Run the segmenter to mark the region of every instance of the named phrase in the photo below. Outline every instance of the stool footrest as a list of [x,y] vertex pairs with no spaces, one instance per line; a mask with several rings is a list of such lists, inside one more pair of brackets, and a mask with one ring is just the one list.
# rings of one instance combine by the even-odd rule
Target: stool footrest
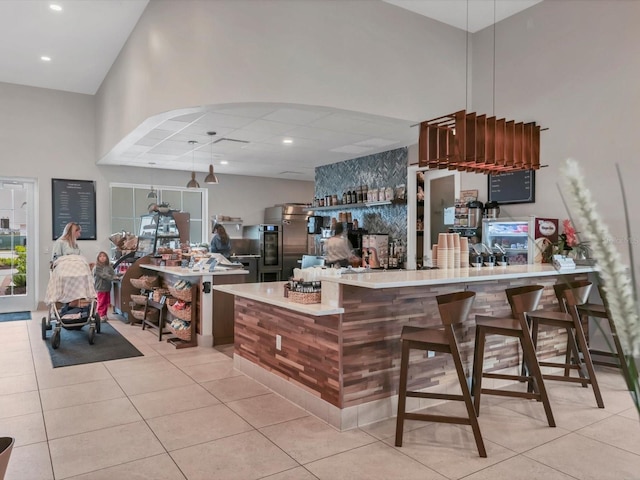
[[555,362],[539,362],[540,367],[544,367],[565,368],[569,367],[568,368],[577,370],[581,370],[581,366],[577,364],[569,363],[570,364]]
[[444,400],[451,400],[464,401],[464,397],[459,394],[450,394],[425,392],[413,391],[407,391],[406,394],[407,397]]
[[590,378],[568,377],[561,375],[554,375],[544,374],[542,378],[546,379],[558,381],[563,381],[573,383],[580,383],[584,386],[587,386],[590,382]]
[[531,399],[540,400],[540,394],[531,392],[523,392],[508,390],[489,389],[481,388],[481,394],[489,394],[499,396],[513,397],[526,398]]
[[416,413],[405,413],[404,415],[405,419],[427,421],[443,423],[459,424],[464,425],[471,425],[470,419],[466,417],[457,417],[437,415],[430,414]]
[[534,380],[532,376],[527,376],[511,374],[484,373],[482,373],[483,378],[488,378],[506,380],[515,380],[521,382]]

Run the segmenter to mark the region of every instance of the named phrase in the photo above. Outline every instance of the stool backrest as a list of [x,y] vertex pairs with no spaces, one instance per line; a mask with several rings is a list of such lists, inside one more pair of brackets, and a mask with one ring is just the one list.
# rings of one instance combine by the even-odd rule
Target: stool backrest
[[583,304],[587,302],[592,287],[592,283],[587,281],[570,282],[563,292],[563,297],[566,304],[567,308]]
[[545,286],[539,285],[527,285],[527,286],[511,288],[505,290],[509,304],[511,308],[513,316],[517,318],[520,315],[537,309],[540,300]]
[[436,296],[441,319],[443,325],[452,325],[460,323],[467,319],[472,305],[475,299],[475,292],[471,291],[465,291]]

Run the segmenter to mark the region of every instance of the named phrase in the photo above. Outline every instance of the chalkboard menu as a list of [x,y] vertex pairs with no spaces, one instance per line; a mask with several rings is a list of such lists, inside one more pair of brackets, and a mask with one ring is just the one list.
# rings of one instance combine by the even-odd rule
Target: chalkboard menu
[[521,171],[498,174],[488,174],[488,201],[493,201],[499,204],[535,203],[535,170],[523,170]]
[[82,230],[80,240],[96,240],[96,194],[94,181],[59,179],[52,179],[52,225],[53,241],[61,236],[67,223],[74,222],[80,225]]

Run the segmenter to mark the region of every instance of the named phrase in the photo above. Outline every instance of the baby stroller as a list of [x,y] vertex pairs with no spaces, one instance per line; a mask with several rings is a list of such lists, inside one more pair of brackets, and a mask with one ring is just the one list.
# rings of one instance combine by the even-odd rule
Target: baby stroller
[[51,344],[54,350],[59,347],[61,328],[77,330],[82,329],[85,325],[89,325],[89,344],[93,345],[96,332],[100,334],[100,318],[97,312],[97,297],[94,285],[94,279],[88,263],[81,255],[66,255],[54,260],[45,298],[45,302],[49,308],[48,317],[42,317],[42,339],[46,340],[47,330],[53,330],[51,336]]

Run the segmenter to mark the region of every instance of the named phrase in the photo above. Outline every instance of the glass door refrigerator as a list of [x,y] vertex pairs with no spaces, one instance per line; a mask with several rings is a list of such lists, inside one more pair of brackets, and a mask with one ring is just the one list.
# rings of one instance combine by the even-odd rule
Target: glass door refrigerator
[[558,240],[558,219],[531,216],[527,218],[511,219],[484,219],[482,230],[483,244],[497,256],[506,256],[510,265],[544,263],[548,261],[553,246]]

